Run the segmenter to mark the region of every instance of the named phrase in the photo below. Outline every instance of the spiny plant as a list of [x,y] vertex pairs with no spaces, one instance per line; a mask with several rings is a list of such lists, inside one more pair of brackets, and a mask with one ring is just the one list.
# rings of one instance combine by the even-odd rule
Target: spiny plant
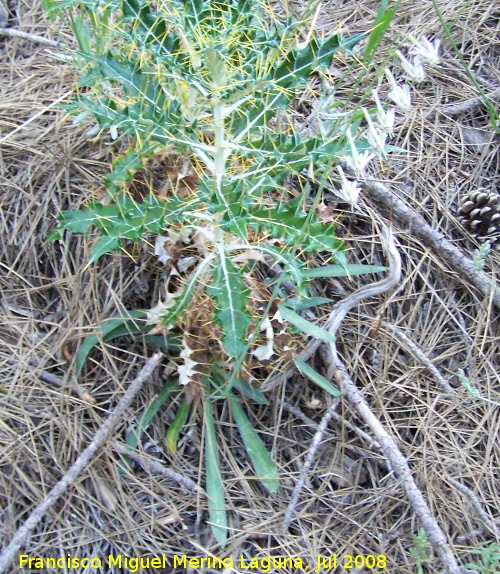
[[[337,165],[342,157],[357,175],[371,159],[392,149],[384,142],[395,118],[385,111],[376,93],[378,128],[368,112],[357,107],[349,111],[346,104],[334,100],[327,72],[338,50],[350,51],[364,34],[343,38],[339,32],[317,39],[305,26],[318,4],[309,3],[297,19],[287,16],[280,22],[265,1],[185,0],[42,0],[48,13],[67,19],[79,45],[72,58],[81,72],[76,99],[66,108],[77,115],[76,122],[92,116],[98,122],[93,134],[106,131],[127,143],[129,149],[115,160],[112,171],[103,179],[108,195],[105,201],[91,201],[84,210],[61,212],[59,226],[48,239],[63,240],[65,231],[86,235],[95,228],[99,236],[90,255],[91,264],[105,254],[123,249],[126,241],[154,241],[156,254],[169,271],[168,288],[164,300],[147,312],[133,311],[127,319],[113,319],[102,326],[100,335],[105,341],[129,331],[165,335],[171,350],[178,353],[178,377],[141,416],[128,444],[134,446],[142,429],[173,392],[183,392],[180,409],[166,436],[167,447],[175,452],[179,434],[197,397],[203,397],[205,421],[205,451],[208,504],[213,534],[222,546],[228,538],[223,486],[216,443],[214,404],[225,398],[261,484],[273,493],[279,488],[276,467],[240,404],[243,396],[264,403],[267,399],[251,384],[269,370],[271,356],[292,356],[302,342],[300,331],[330,341],[330,334],[301,317],[299,311],[330,300],[314,296],[313,278],[379,271],[383,269],[348,265],[332,222],[321,218],[317,206],[325,184],[335,189],[338,181],[332,168],[338,169],[342,188],[336,192],[351,203],[356,203],[359,188]],[[189,175],[191,186],[172,185],[162,196],[156,192],[135,198],[128,190],[128,184],[147,162],[167,157],[180,158],[177,182]],[[312,113],[305,119],[294,111],[293,100],[314,74],[321,79],[322,90],[315,94]],[[376,48],[393,15],[384,2],[364,52],[368,59]],[[93,336],[82,343],[77,360],[77,374],[99,337]],[[307,258],[319,253],[325,263],[321,270],[309,269]],[[338,393],[326,380],[319,381],[323,388]],[[258,265],[266,267],[266,279],[258,274]],[[315,383],[321,377],[310,368]],[[398,87],[392,75],[394,98]],[[293,178],[302,185],[289,185]],[[147,325],[136,320],[145,316]]]

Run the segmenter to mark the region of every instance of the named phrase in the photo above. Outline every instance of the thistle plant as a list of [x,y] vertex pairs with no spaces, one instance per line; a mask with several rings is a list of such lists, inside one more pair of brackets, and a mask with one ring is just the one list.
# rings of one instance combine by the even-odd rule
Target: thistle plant
[[[392,150],[386,142],[394,123],[394,111],[386,110],[375,91],[376,110],[350,109],[335,99],[328,71],[338,50],[349,51],[365,36],[361,33],[344,39],[339,32],[320,39],[304,31],[317,5],[308,4],[299,19],[278,20],[265,1],[165,0],[42,0],[48,13],[67,19],[79,45],[73,57],[81,76],[75,101],[67,108],[80,121],[97,120],[91,134],[109,132],[112,138],[127,141],[128,150],[117,158],[104,183],[108,193],[106,202],[91,201],[84,210],[62,212],[50,239],[63,239],[65,231],[86,235],[95,228],[99,236],[90,254],[91,264],[105,254],[125,248],[127,241],[148,241],[169,271],[166,297],[143,315],[147,323],[137,326],[138,310],[126,322],[115,319],[101,330],[104,341],[129,330],[165,335],[176,354],[178,379],[144,415],[128,444],[137,444],[137,433],[174,390],[183,393],[181,406],[166,438],[167,448],[176,450],[178,436],[197,397],[204,401],[207,490],[212,531],[221,545],[227,537],[223,490],[215,438],[216,402],[225,398],[261,484],[273,493],[279,487],[275,465],[240,404],[243,396],[259,402],[267,401],[254,385],[277,357],[291,355],[302,343],[300,332],[329,340],[328,333],[300,316],[299,311],[329,300],[314,297],[313,278],[368,272],[363,266],[349,267],[332,222],[323,221],[315,208],[326,185],[346,201],[356,206],[361,187],[337,163],[342,159],[361,179],[369,161]],[[163,197],[153,191],[139,199],[128,192],[128,181],[152,159],[169,156],[180,158],[182,169],[195,182],[189,192],[173,185]],[[311,116],[299,118],[292,101],[314,74],[323,86],[314,96]],[[410,104],[407,86],[401,88],[391,74],[391,99],[407,108]],[[307,258],[319,252],[326,263],[320,274],[308,268]],[[97,337],[84,342],[78,356],[78,373]],[[372,31],[365,53],[373,52],[379,40]],[[270,270],[266,282],[255,274],[258,264]],[[385,30],[394,11],[381,12]],[[291,178],[307,183],[292,189]]]

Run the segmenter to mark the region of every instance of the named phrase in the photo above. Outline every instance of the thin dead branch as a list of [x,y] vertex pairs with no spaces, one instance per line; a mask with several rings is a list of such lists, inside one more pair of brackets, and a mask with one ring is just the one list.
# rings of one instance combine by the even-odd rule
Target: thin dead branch
[[[429,111],[426,116],[429,120],[437,114],[445,115],[450,117],[458,115],[482,105],[486,105],[484,96],[479,96],[457,104],[446,106],[441,108]],[[500,87],[492,92],[486,95],[486,100],[497,101],[500,97]]]
[[[367,433],[334,411],[329,410],[331,413],[331,418],[347,428],[357,435],[363,440],[367,442],[369,447],[378,450],[380,449],[380,445]],[[311,427],[318,429],[319,425],[317,425],[315,421],[308,417],[298,408],[281,399],[280,404],[284,410]],[[326,438],[334,438],[333,434],[325,432],[323,436]]]
[[[328,344],[332,361],[327,370],[327,377],[331,374],[339,385],[349,403],[371,430],[380,446],[382,452],[389,462],[393,471],[402,484],[405,494],[424,529],[430,542],[448,574],[462,574],[466,571],[460,567],[448,543],[444,533],[432,515],[425,499],[414,480],[407,461],[394,440],[379,421],[347,372],[338,355],[335,342]],[[300,495],[306,476],[331,416],[329,408],[320,424],[308,452],[304,466],[286,512],[282,528],[282,533],[287,530]],[[401,276],[401,259],[395,245],[392,233],[385,226],[383,230],[384,245],[389,261],[389,273],[385,280],[371,286],[373,294],[378,294],[377,290],[384,292],[398,284]],[[350,308],[347,308],[340,318],[336,317],[327,323],[330,332],[337,331]]]
[[132,402],[134,398],[159,364],[162,357],[161,353],[157,353],[148,360],[135,379],[130,383],[129,387],[101,427],[95,434],[91,442],[79,456],[63,477],[50,491],[41,504],[36,507],[25,522],[18,530],[0,556],[0,574],[6,572],[18,551],[24,543],[29,535],[42,519],[47,512],[59,499],[74,482],[89,463],[110,434],[120,423],[123,415]]
[[402,342],[419,361],[427,368],[434,378],[437,383],[448,396],[455,398],[456,394],[453,388],[432,363],[421,348],[400,329],[384,321],[380,324],[396,335],[398,340]]
[[469,498],[472,504],[478,515],[485,525],[494,535],[500,538],[500,530],[497,526],[488,516],[484,510],[482,504],[474,492],[466,486],[462,484],[456,480],[452,477],[448,475],[446,478],[452,485],[464,494]]
[[0,36],[4,36],[22,39],[37,43],[54,47],[60,46],[60,43],[53,40],[29,33],[10,28],[0,28]]
[[345,397],[357,413],[369,427],[380,444],[384,456],[389,460],[395,474],[400,481],[406,496],[414,512],[425,531],[429,541],[448,574],[463,574],[468,571],[460,567],[449,545],[444,533],[432,515],[428,505],[422,493],[415,483],[407,461],[394,440],[385,429],[373,412],[349,375],[344,365],[339,360],[334,374],[336,382],[340,385]]
[[144,468],[149,468],[154,473],[161,476],[164,476],[178,483],[184,488],[195,491],[204,492],[202,488],[189,478],[182,475],[168,468],[157,460],[149,458],[137,452],[118,442],[113,443],[113,448],[119,453],[127,456],[136,462]]
[[[64,379],[41,369],[35,366],[24,364],[23,368],[33,373],[42,380],[50,384],[73,393],[87,403],[92,405],[96,405],[96,400],[75,381],[69,383]],[[9,364],[18,364],[18,361],[12,359],[8,359]]]
[[[341,324],[351,309],[365,299],[379,295],[393,288],[399,283],[401,276],[401,259],[395,245],[392,233],[388,227],[384,226],[382,231],[383,245],[389,259],[389,272],[385,278],[377,282],[363,286],[335,306],[325,323],[325,327],[329,333],[335,336]],[[306,460],[286,511],[281,529],[282,533],[287,531],[314,456],[326,430],[328,423],[338,406],[338,401],[334,401],[322,418],[307,454]],[[332,367],[339,362],[336,346],[332,344],[329,348],[332,352],[326,377],[329,378],[333,372]],[[307,359],[311,357],[321,343],[319,340],[313,340],[306,349],[308,354]]]
[[482,295],[500,309],[500,289],[492,284],[491,280],[483,273],[477,270],[470,259],[464,256],[462,252],[439,232],[431,227],[421,216],[408,206],[385,186],[379,182],[368,181],[364,186],[367,196],[374,200],[379,207],[382,215],[389,213],[395,221],[409,233],[421,240],[425,245],[430,247],[439,258],[446,263],[464,279],[478,289]]
[[307,455],[302,468],[299,479],[294,489],[281,526],[280,531],[283,535],[287,532],[304,485],[307,479],[310,468],[316,453],[324,437],[325,432],[329,422],[340,403],[339,399],[332,403],[323,417],[319,425],[308,450]]

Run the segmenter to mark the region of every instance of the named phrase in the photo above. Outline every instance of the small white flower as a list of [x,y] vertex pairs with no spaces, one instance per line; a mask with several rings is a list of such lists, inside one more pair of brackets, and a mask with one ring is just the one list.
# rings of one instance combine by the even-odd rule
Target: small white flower
[[419,41],[410,36],[410,39],[415,46],[409,52],[413,54],[422,57],[428,64],[432,66],[436,66],[440,61],[439,55],[439,51],[441,40],[435,39],[433,43],[430,42],[426,36],[422,36]]
[[381,154],[385,154],[385,151],[387,134],[385,131],[380,129],[375,126],[367,110],[363,107],[363,112],[367,121],[369,128],[366,137],[371,146],[374,151]]
[[179,385],[186,385],[191,382],[192,376],[196,374],[194,368],[198,363],[190,358],[190,356],[193,352],[193,350],[189,348],[185,340],[182,340],[183,348],[179,356],[184,360],[184,364],[177,367],[177,369],[179,376]]
[[358,178],[362,177],[363,173],[365,170],[368,164],[376,155],[368,151],[360,153],[357,149],[353,138],[350,130],[347,130],[347,138],[348,138],[351,150],[351,154],[343,157],[344,161],[355,173]]
[[316,135],[318,131],[325,137],[331,132],[333,126],[337,123],[342,114],[340,114],[334,109],[335,97],[333,87],[332,90],[328,96],[322,99],[318,99],[313,102],[311,114],[309,116],[308,121],[311,133]]
[[404,111],[409,111],[411,108],[411,95],[409,86],[406,83],[402,86],[398,86],[398,88],[389,92],[388,97],[395,103],[397,107]]
[[274,353],[273,345],[274,335],[274,331],[270,321],[267,317],[261,322],[260,330],[265,330],[266,334],[267,344],[257,347],[252,353],[257,359],[262,361],[270,359]]
[[420,56],[416,55],[413,60],[413,63],[406,59],[404,55],[397,49],[396,53],[406,73],[406,77],[410,80],[418,83],[425,81],[425,73]]
[[352,181],[347,180],[342,168],[339,164],[337,167],[340,175],[342,183],[342,186],[340,190],[335,190],[336,195],[343,199],[347,202],[352,205],[357,205],[358,200],[361,190],[358,186],[358,182],[356,180]]
[[399,85],[394,78],[391,71],[387,68],[385,72],[390,84],[392,88],[390,92],[388,93],[388,97],[395,103],[397,107],[404,111],[409,111],[411,108],[411,97],[410,88],[407,84]]
[[373,97],[376,103],[377,109],[377,119],[378,125],[382,131],[386,133],[389,137],[393,137],[393,131],[395,120],[395,110],[392,108],[385,110],[382,105],[379,98],[377,90],[373,89],[372,91]]

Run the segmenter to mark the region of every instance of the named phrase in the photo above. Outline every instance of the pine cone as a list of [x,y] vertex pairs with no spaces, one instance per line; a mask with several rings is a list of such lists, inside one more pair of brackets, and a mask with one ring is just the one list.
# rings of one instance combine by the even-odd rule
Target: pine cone
[[477,238],[482,241],[489,240],[492,244],[500,240],[500,195],[495,191],[489,191],[484,188],[481,188],[472,192],[468,193],[460,200],[456,214],[459,221],[472,236]]

